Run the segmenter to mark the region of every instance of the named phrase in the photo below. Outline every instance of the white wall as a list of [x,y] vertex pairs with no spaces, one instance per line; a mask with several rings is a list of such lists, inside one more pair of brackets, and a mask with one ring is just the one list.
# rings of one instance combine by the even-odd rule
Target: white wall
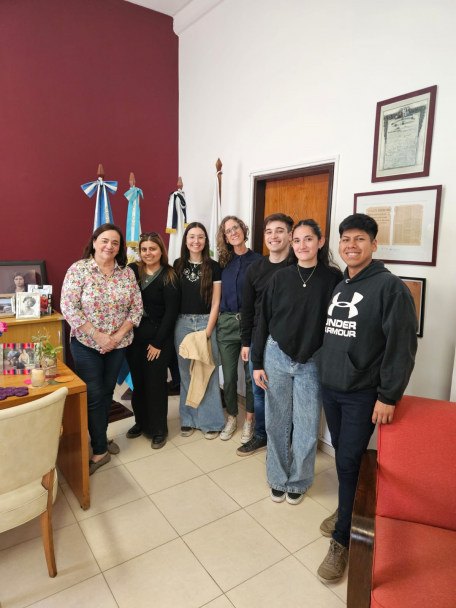
[[[226,0],[180,35],[180,169],[189,205],[189,218],[209,224],[215,161],[219,155],[223,162],[222,213],[237,213],[248,222],[251,199],[250,174],[258,170],[284,167],[339,154],[340,163],[333,204],[334,226],[353,211],[353,194],[360,192],[443,184],[443,194],[437,267],[390,265],[389,269],[399,275],[428,278],[423,338],[419,342],[416,367],[407,393],[417,395],[445,399],[449,398],[456,339],[456,282],[454,276],[454,262],[456,258],[456,157],[454,139],[456,135],[456,37],[455,33],[456,3],[452,0],[383,1],[376,3],[359,0],[319,0]],[[373,184],[370,182],[376,102],[435,84],[438,85],[436,113],[430,177]],[[332,231],[331,246],[337,249],[336,231]]]

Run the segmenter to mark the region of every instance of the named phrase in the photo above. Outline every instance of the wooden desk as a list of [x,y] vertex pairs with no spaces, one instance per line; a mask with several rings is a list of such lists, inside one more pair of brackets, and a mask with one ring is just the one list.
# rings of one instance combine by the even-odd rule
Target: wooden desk
[[[85,383],[78,377],[62,362],[58,360],[58,373],[63,376],[68,375],[74,376],[74,380],[60,385],[68,388],[68,394],[65,403],[63,418],[63,432],[60,443],[57,461],[58,465],[84,510],[90,508],[89,460],[87,406],[87,388]],[[0,375],[0,387],[23,386],[29,386],[29,395],[22,397],[10,397],[0,402],[0,409],[4,409],[32,401],[56,391],[60,386],[52,385],[41,388],[33,388],[29,385],[24,385],[24,380],[31,377],[23,375],[14,375],[8,376]]]
[[0,343],[33,343],[32,336],[37,336],[37,332],[40,331],[41,335],[48,334],[49,340],[54,347],[63,345],[64,349],[58,352],[57,358],[64,362],[66,361],[65,350],[66,346],[65,339],[65,330],[64,317],[59,313],[53,310],[53,314],[48,316],[43,316],[39,319],[17,319],[13,317],[1,317],[0,321],[4,321],[7,325],[7,331],[0,338]]

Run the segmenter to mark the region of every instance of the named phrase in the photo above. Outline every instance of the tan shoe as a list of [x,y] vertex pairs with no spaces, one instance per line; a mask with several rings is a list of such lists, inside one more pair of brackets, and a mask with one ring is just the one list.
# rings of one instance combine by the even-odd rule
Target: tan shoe
[[119,453],[121,451],[120,450],[119,446],[115,443],[113,439],[109,440],[107,440],[107,444],[108,452],[115,455]]
[[92,461],[94,460],[89,460],[89,475],[92,475],[97,469],[111,461],[111,456],[109,452],[107,452],[105,456],[100,460],[96,462]]
[[320,526],[320,531],[323,536],[327,537],[331,537],[333,532],[335,528],[335,525],[338,519],[338,508],[331,516],[330,516],[324,520]]
[[349,553],[348,549],[333,539],[331,539],[328,553],[318,569],[317,575],[320,580],[325,583],[334,583],[339,582],[342,578],[348,562]]

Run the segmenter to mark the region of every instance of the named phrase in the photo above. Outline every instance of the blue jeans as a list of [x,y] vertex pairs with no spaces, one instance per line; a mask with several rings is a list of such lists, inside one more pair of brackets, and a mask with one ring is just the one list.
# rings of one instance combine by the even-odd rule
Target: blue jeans
[[254,436],[263,440],[267,439],[265,419],[265,391],[254,382],[253,375],[253,364],[251,360],[252,346],[251,344],[249,354],[249,366],[252,383],[254,402],[255,425],[254,428]]
[[[315,362],[310,358],[305,365],[295,362],[279,348],[278,344],[269,336],[266,345],[264,359],[264,367],[268,380],[268,389],[266,393],[266,427],[268,440],[267,463],[267,475],[269,486],[279,491],[304,494],[313,481],[321,410],[321,389]],[[292,455],[290,449],[290,437],[292,431]]]
[[101,455],[107,452],[107,430],[110,411],[117,379],[125,354],[125,348],[113,350],[102,355],[98,350],[88,347],[79,342],[76,338],[71,338],[70,347],[74,360],[76,374],[87,384],[88,426],[94,455]]
[[324,410],[334,449],[339,485],[339,505],[338,518],[332,536],[336,541],[346,547],[349,546],[352,513],[362,456],[367,447],[375,426],[372,422],[372,416],[377,398],[377,392],[370,391],[344,392],[335,390],[322,385],[322,394]]
[[[216,327],[211,335],[211,345],[215,368],[210,378],[204,397],[197,408],[185,405],[190,384],[190,359],[185,359],[178,355],[179,370],[181,379],[180,390],[180,414],[181,426],[199,429],[204,433],[211,431],[221,431],[225,425],[225,419],[221,399],[219,381],[219,354],[216,337]],[[185,337],[190,333],[205,330],[209,319],[209,315],[179,315],[175,328],[175,343],[176,351],[179,352],[179,346]]]

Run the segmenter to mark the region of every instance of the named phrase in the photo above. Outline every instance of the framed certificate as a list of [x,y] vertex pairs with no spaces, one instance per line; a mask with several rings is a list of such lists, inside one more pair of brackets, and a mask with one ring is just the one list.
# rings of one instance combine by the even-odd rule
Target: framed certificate
[[376,113],[372,175],[372,182],[377,182],[429,176],[429,172],[437,87],[436,85],[431,87],[386,100],[378,103]]
[[413,297],[416,309],[418,324],[417,337],[423,337],[424,309],[425,302],[426,278],[400,277],[398,278],[402,279],[409,289]]
[[373,257],[389,263],[435,266],[436,262],[442,186],[431,186],[427,187],[362,193],[354,194],[354,211],[367,214],[376,220],[379,228],[377,236],[377,249]]

